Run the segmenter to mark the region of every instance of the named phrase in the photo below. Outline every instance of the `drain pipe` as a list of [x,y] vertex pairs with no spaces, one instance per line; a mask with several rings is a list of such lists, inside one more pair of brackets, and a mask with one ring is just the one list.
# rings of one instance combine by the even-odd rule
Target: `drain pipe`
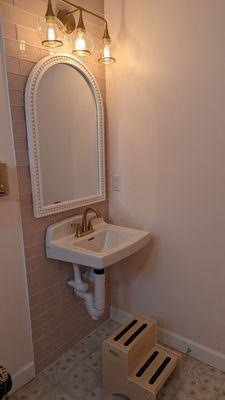
[[73,264],[74,278],[75,279],[71,279],[68,281],[68,285],[74,288],[75,294],[77,291],[86,292],[87,292],[89,287],[87,283],[83,282],[81,276],[81,272],[78,264]]
[[98,270],[95,269],[89,273],[85,274],[89,281],[94,282],[94,293],[88,291],[89,288],[87,283],[83,282],[81,276],[80,268],[78,264],[73,264],[74,276],[74,280],[68,281],[68,285],[74,288],[74,293],[78,296],[82,298],[85,302],[86,307],[92,319],[96,320],[103,315],[105,308],[105,273],[104,269]]

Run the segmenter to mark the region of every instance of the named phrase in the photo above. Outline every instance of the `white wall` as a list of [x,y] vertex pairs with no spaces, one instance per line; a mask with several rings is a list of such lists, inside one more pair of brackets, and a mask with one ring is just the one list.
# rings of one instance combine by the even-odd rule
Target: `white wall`
[[19,200],[15,158],[8,95],[6,84],[6,76],[2,45],[1,30],[1,19],[0,22],[0,124],[0,161],[7,162],[9,169],[10,196],[0,198],[0,365],[4,365],[13,374],[14,390],[24,384],[34,376],[33,352],[32,343],[28,299],[23,248],[21,222],[19,207]]
[[225,191],[225,26],[224,22],[225,0],[139,0],[105,0],[106,16],[109,20],[111,35],[116,40],[118,63],[107,69],[108,112],[110,144],[110,175],[121,175],[122,183],[121,193],[111,191],[111,218],[113,222],[149,230],[155,237],[153,252],[147,248],[113,268],[112,305],[129,313],[140,312],[156,318],[161,326],[220,352],[225,353]]

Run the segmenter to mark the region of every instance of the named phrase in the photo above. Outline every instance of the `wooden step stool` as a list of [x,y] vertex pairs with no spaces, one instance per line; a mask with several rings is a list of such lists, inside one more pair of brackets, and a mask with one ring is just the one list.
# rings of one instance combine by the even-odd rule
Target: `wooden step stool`
[[105,390],[112,394],[119,394],[124,395],[133,400],[155,400],[158,393],[169,377],[173,374],[173,378],[180,380],[180,357],[177,353],[162,346],[156,343],[156,324],[154,320],[138,315],[136,315],[125,324],[118,329],[107,339],[103,343],[103,383]]

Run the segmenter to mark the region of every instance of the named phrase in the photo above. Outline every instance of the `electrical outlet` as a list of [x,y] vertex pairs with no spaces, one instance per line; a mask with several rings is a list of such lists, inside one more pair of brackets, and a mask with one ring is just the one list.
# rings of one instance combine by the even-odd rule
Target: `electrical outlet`
[[186,357],[188,357],[191,353],[192,352],[191,348],[187,347],[187,348],[185,352]]
[[112,190],[115,191],[120,192],[121,190],[121,176],[113,176],[112,179]]

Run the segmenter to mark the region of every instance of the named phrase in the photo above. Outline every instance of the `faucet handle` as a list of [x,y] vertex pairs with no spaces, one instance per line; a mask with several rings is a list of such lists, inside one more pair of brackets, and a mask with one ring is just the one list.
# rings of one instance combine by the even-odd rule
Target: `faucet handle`
[[96,219],[96,216],[92,217],[91,217],[88,222],[88,232],[93,232],[94,230],[92,223],[92,221]]
[[81,225],[78,223],[76,226],[76,232],[75,237],[80,237],[81,236],[82,230]]
[[78,223],[73,223],[70,225],[76,229],[75,237],[81,237],[82,229],[80,224]]

